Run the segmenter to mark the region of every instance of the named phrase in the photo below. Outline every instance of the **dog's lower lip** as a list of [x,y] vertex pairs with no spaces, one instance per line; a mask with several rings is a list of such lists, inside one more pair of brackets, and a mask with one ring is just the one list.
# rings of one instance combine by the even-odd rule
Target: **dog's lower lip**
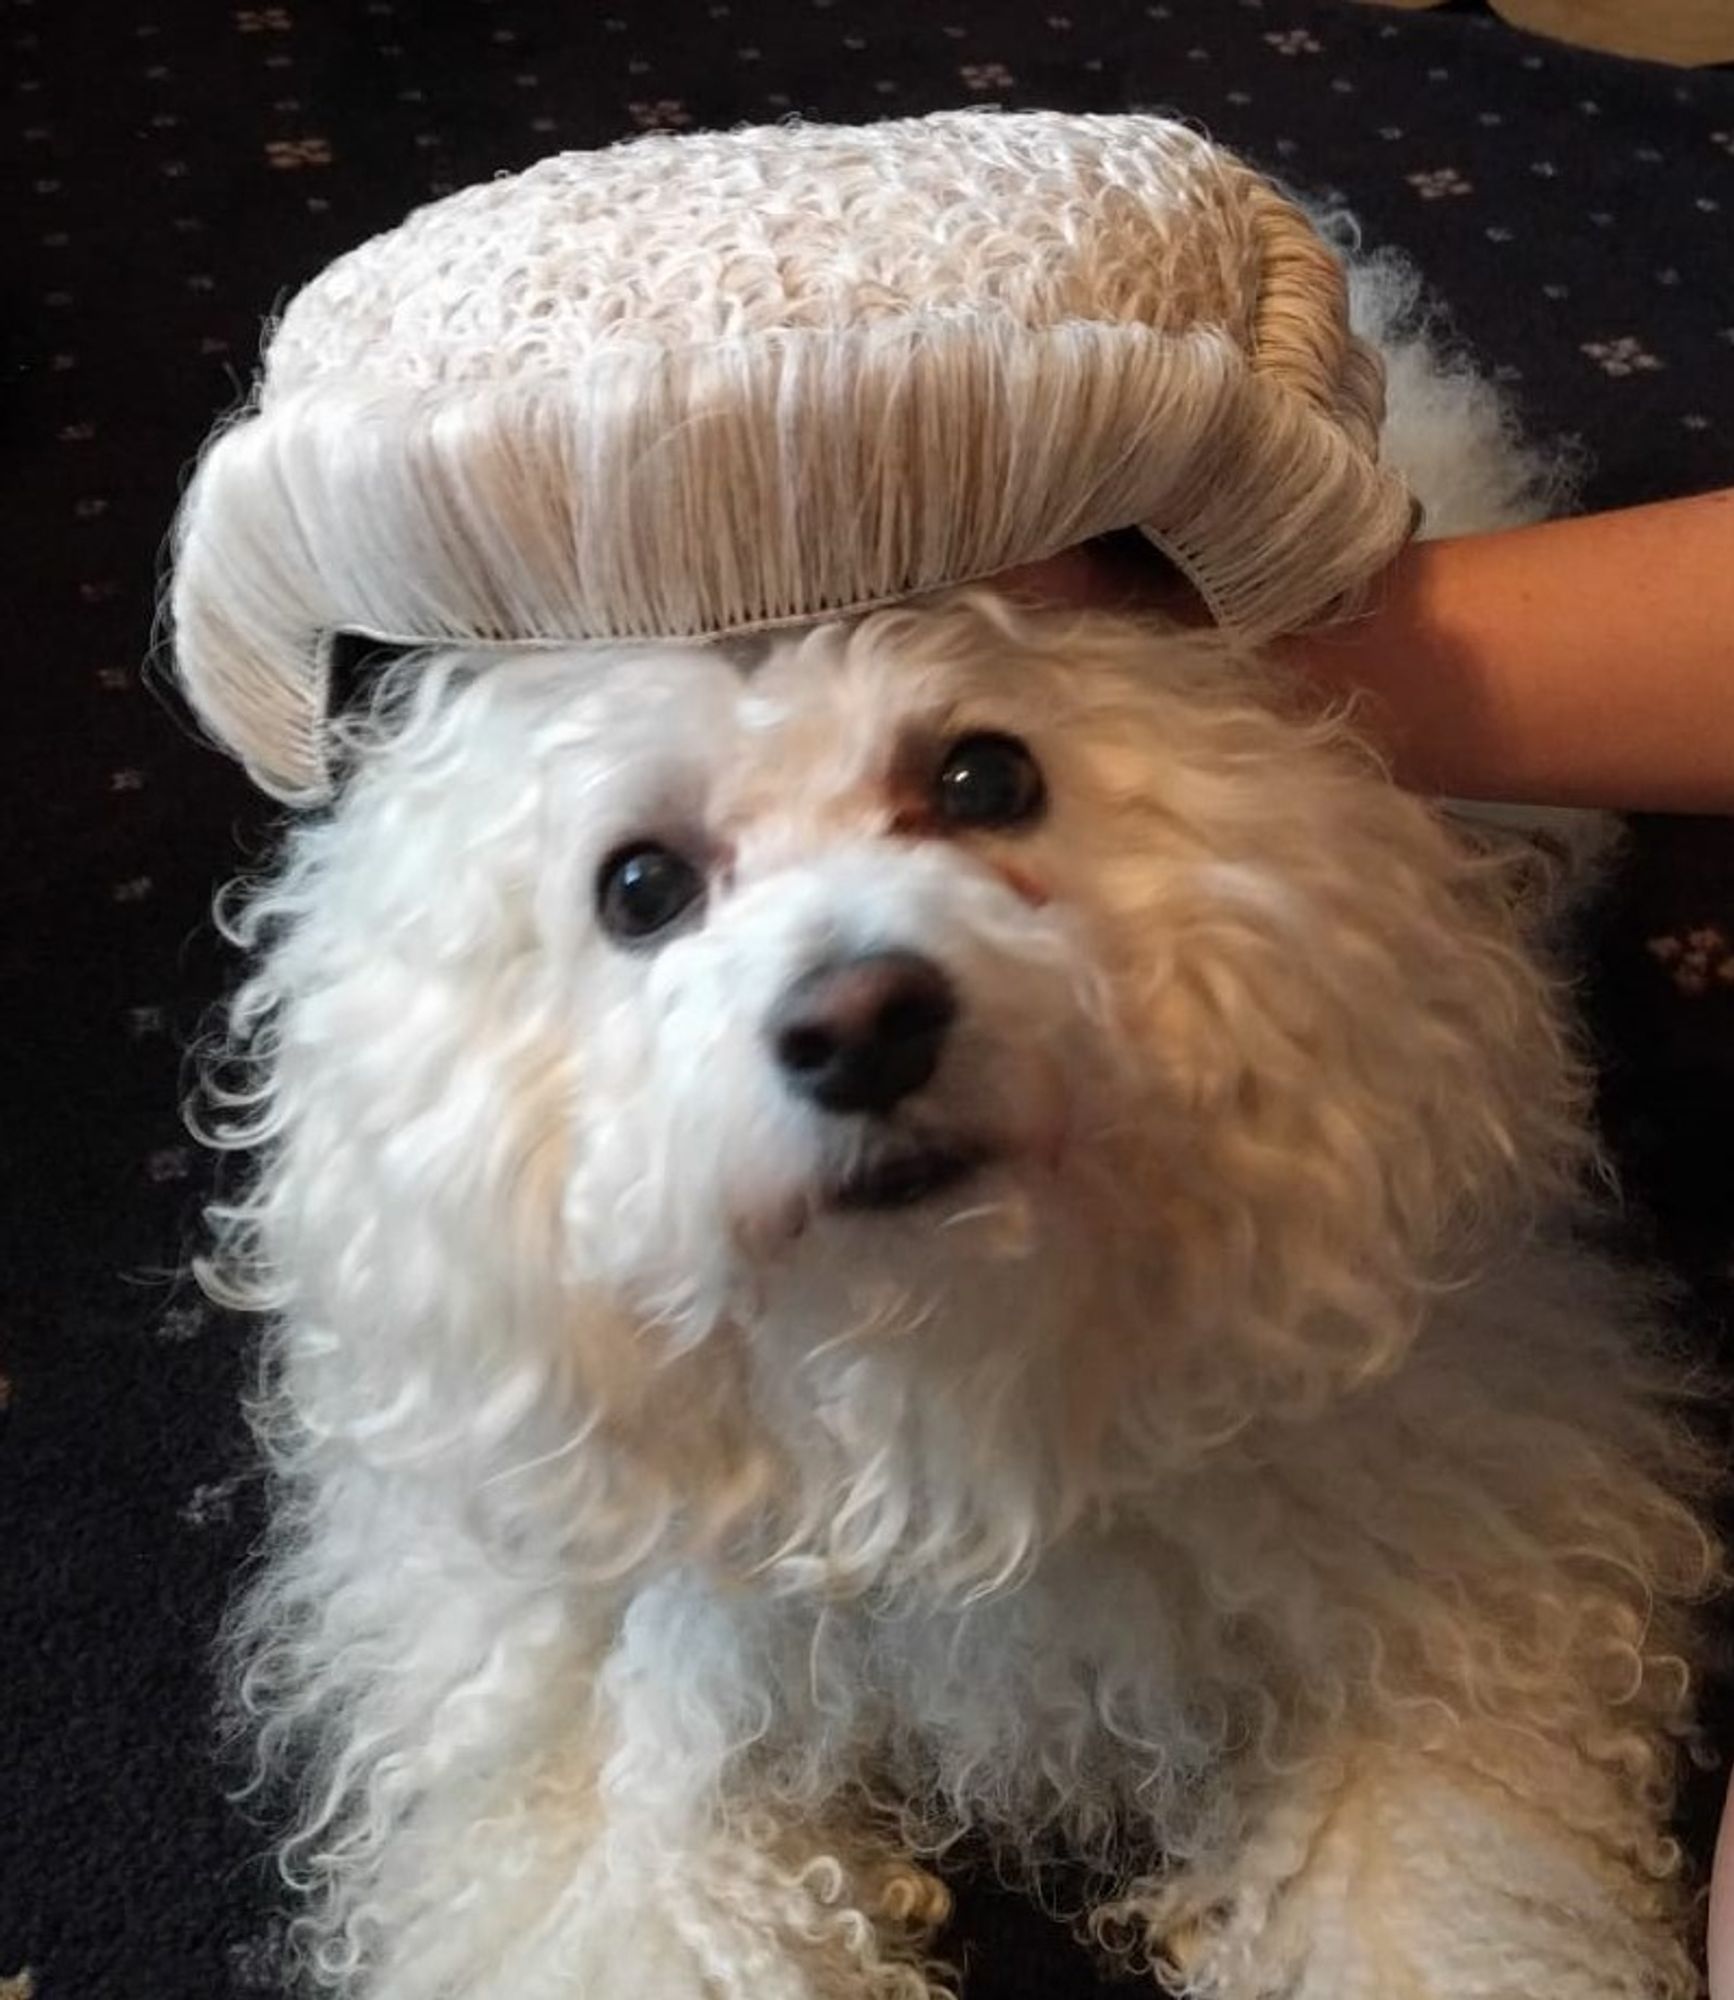
[[984,1161],[980,1150],[933,1146],[897,1154],[855,1171],[836,1188],[833,1205],[844,1210],[894,1210],[912,1207],[968,1178]]

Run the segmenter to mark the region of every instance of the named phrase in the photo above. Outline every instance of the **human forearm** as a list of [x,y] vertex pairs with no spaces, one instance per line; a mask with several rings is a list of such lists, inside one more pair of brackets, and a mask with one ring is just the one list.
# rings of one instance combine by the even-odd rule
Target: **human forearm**
[[1406,783],[1465,796],[1662,811],[1734,811],[1734,490],[1698,498],[1487,535],[1412,545],[1387,572],[1365,617],[1279,642],[1276,652],[1318,683],[1344,693],[1365,691],[1365,720]]
[[[1408,547],[1386,572],[1359,617],[1274,642],[1272,653],[1330,694],[1358,697],[1361,722],[1407,785],[1468,798],[1665,811],[1734,812],[1734,489],[1687,500]],[[1121,539],[1075,548],[997,580],[1035,600],[1204,619],[1204,608],[1154,559],[1129,556]]]

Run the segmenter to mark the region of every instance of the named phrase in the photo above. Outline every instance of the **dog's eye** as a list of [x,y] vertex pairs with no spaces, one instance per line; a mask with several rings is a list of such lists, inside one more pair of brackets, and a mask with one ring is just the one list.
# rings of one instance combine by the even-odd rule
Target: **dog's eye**
[[643,941],[665,930],[694,905],[704,894],[703,876],[691,862],[669,848],[653,843],[642,843],[619,850],[604,863],[597,881],[597,908],[604,927],[622,941]]
[[996,732],[980,732],[960,738],[946,753],[935,779],[935,801],[940,818],[953,824],[976,827],[1008,827],[1028,823],[1039,816],[1047,799],[1042,773],[1028,748],[1016,738]]

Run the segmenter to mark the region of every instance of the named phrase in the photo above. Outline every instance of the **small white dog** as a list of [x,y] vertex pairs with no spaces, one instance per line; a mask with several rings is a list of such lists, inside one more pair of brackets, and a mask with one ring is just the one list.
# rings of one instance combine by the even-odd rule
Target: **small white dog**
[[[1600,2000],[1693,1992],[1667,1808],[1689,1707],[1690,1604],[1712,1577],[1698,1460],[1671,1407],[1680,1382],[1629,1287],[1571,1239],[1590,1142],[1559,997],[1517,933],[1497,866],[1388,780],[1340,721],[1318,716],[1219,641],[965,594],[759,645],[426,658],[401,674],[331,816],[301,828],[239,925],[262,959],[234,1014],[256,1081],[231,1090],[229,1141],[263,1146],[260,1178],[226,1214],[230,1282],[277,1314],[258,1416],[282,1483],[274,1550],[237,1622],[242,1692],[298,1802],[283,1866],[306,1895],[316,1969],[367,2000],[919,2000],[952,1990],[925,1954],[947,1899],[927,1864],[965,1831],[1029,1870],[1068,1853],[1101,1885],[1090,1928],[1179,1991],[1220,2000]],[[1517,503],[1484,396],[1393,354],[1423,493],[1458,485],[1485,518]]]

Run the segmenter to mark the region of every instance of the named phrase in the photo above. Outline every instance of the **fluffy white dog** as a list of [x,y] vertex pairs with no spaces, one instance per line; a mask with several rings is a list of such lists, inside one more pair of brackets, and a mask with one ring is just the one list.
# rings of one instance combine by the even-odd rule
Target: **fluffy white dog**
[[[1693,1992],[1667,1807],[1688,1711],[1689,1610],[1715,1562],[1696,1512],[1701,1467],[1674,1413],[1679,1379],[1628,1287],[1572,1239],[1591,1142],[1560,998],[1517,930],[1499,863],[1389,781],[1350,732],[1214,640],[968,593],[756,645],[421,658],[376,708],[335,811],[301,829],[238,923],[261,959],[233,1014],[252,1080],[230,1085],[228,1142],[262,1147],[260,1175],[225,1216],[230,1286],[276,1315],[258,1418],[281,1481],[275,1544],[236,1625],[242,1695],[298,1806],[284,1854],[319,1971],[368,2000],[921,2000],[952,1988],[926,1954],[947,1898],[927,1866],[965,1832],[1029,1871],[1069,1854],[1097,1883],[1091,1930],[1181,1992],[1223,2000],[1594,2000]],[[1448,527],[1511,515],[1524,482],[1484,391],[1398,349],[1392,443]]]

